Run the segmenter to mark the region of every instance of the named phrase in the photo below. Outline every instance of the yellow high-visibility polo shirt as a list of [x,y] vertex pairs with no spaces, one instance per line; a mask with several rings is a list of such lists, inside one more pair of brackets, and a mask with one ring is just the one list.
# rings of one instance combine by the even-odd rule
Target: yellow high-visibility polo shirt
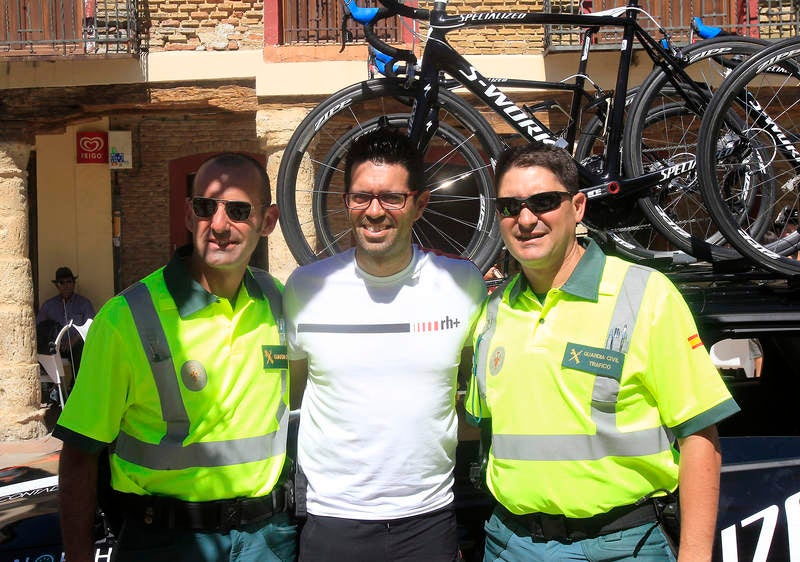
[[130,308],[124,296],[113,297],[101,310],[90,327],[77,380],[53,435],[92,452],[111,444],[112,487],[118,491],[144,495],[166,495],[189,501],[265,496],[274,488],[285,460],[286,427],[279,428],[279,419],[285,424],[289,401],[285,342],[267,300],[249,269],[234,303],[206,292],[191,276],[180,255],[176,255],[169,264],[144,279],[164,332],[173,361],[166,381],[157,382],[134,323]]
[[[658,489],[674,491],[678,482],[678,454],[672,445],[673,437],[685,437],[739,411],[699,339],[693,318],[681,295],[663,274],[606,255],[591,241],[574,272],[562,287],[551,289],[541,303],[522,276],[516,277],[502,292],[493,326],[487,326],[487,305],[483,309],[475,334],[476,369],[465,404],[472,418],[492,418],[492,443],[486,477],[489,490],[507,509],[518,514],[538,512],[584,518],[635,502]],[[618,297],[624,278],[634,279],[626,282],[636,296]]]

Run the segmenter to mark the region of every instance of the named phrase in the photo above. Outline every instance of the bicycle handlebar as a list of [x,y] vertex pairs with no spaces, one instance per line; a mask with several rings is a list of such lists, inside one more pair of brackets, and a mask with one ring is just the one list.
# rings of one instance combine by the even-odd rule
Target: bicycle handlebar
[[354,20],[363,25],[367,25],[392,16],[397,15],[418,20],[427,20],[430,16],[430,10],[411,7],[400,3],[396,0],[379,0],[383,7],[381,8],[363,8],[358,6],[355,0],[344,0],[345,6]]
[[[412,51],[395,48],[381,40],[374,32],[374,24],[381,20],[397,15],[418,20],[429,20],[431,14],[430,10],[407,6],[396,0],[378,0],[383,6],[379,8],[373,8],[359,7],[355,0],[343,0],[346,14],[345,19],[348,15],[364,27],[365,39],[381,56],[378,62],[379,71],[384,74],[392,73],[396,68],[395,62],[404,61],[411,65],[415,65],[417,60]],[[694,17],[691,21],[691,27],[697,35],[703,39],[707,39],[719,36],[736,34],[724,31],[721,27],[705,25],[700,17]],[[443,10],[444,6],[438,0],[434,6],[434,10]],[[385,72],[384,68],[392,69],[389,73]],[[346,41],[343,36],[342,50]],[[344,18],[342,24],[344,31],[345,25]]]
[[397,48],[387,44],[374,33],[374,25],[379,21],[397,15],[419,20],[428,19],[430,15],[429,10],[410,7],[402,4],[395,0],[379,0],[384,7],[378,8],[359,7],[355,0],[344,0],[345,15],[342,21],[343,34],[342,51],[346,40],[344,33],[346,26],[346,17],[350,17],[363,26],[366,40],[375,50],[384,54],[389,60],[381,61],[385,64],[390,61],[389,68],[394,68],[393,61],[404,61],[413,66],[417,60],[412,51]]
[[397,0],[378,0],[390,13],[413,19],[422,20],[426,20],[430,18],[430,12],[428,9],[424,9],[407,6],[401,3]]
[[691,28],[703,39],[708,39],[720,36],[737,35],[734,33],[724,31],[721,27],[705,25],[700,17],[693,17],[691,23]]

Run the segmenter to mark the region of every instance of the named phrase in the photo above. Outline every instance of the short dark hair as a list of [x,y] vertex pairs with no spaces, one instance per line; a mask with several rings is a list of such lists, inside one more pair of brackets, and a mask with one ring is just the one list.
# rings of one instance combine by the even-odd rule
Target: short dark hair
[[395,129],[383,128],[378,128],[359,137],[353,142],[348,151],[345,162],[345,193],[350,190],[353,168],[361,163],[370,162],[377,164],[397,164],[403,166],[409,174],[409,186],[411,190],[422,192],[427,189],[424,179],[424,164],[422,155],[413,145],[407,136]]
[[[198,171],[206,166],[213,165],[225,169],[239,169],[251,167],[258,172],[262,189],[261,195],[265,204],[267,205],[271,204],[270,181],[263,164],[250,155],[236,152],[224,152],[210,157],[203,162],[198,169]],[[199,173],[195,175],[192,187],[193,193],[197,187],[197,179]]]
[[513,167],[525,168],[530,167],[544,167],[553,173],[565,187],[569,193],[574,194],[579,191],[579,176],[577,164],[570,154],[565,149],[540,143],[531,143],[524,145],[508,148],[501,155],[496,164],[494,178],[495,192],[499,187],[505,174]]

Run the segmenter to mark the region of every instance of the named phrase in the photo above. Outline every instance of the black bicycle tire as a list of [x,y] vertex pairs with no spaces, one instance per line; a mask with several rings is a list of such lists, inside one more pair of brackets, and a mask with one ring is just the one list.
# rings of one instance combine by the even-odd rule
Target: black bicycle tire
[[[637,177],[644,174],[644,159],[642,146],[644,129],[650,108],[659,103],[659,98],[669,85],[669,76],[659,67],[649,74],[642,84],[628,114],[623,135],[623,163],[627,177]],[[723,245],[724,239],[717,237],[698,237],[684,230],[656,200],[649,196],[639,199],[640,207],[651,223],[666,239],[678,249],[699,259],[714,260],[735,259],[741,257],[736,251]],[[763,50],[767,42],[756,38],[733,36],[725,36],[699,42],[684,49],[683,53],[687,63],[684,69],[690,68],[692,64],[714,58],[722,46],[730,48],[733,55],[751,56]],[[705,218],[711,228],[715,226],[710,216]],[[705,206],[699,198],[694,204]],[[701,116],[697,116],[698,123]]]
[[[308,243],[298,213],[296,194],[301,164],[308,148],[324,131],[325,125],[340,113],[351,111],[360,102],[376,104],[381,107],[400,100],[404,105],[409,105],[418,83],[414,82],[409,88],[403,79],[380,78],[351,85],[328,97],[310,112],[297,128],[288,143],[281,161],[276,189],[278,203],[281,210],[280,220],[281,228],[288,247],[299,264],[306,264],[330,254],[319,255]],[[502,143],[480,114],[455,94],[446,90],[440,90],[438,102],[440,108],[475,139],[488,160],[495,159],[502,149]],[[483,242],[473,246],[475,254],[463,256],[473,260],[482,270],[488,269],[499,252],[502,244],[490,197],[480,197],[478,214],[474,223],[482,227],[471,236],[480,237]],[[493,194],[493,188],[490,184],[481,186],[478,191],[484,194]],[[352,127],[333,135],[332,143],[338,142],[338,137],[348,132]],[[369,120],[376,119],[380,114],[371,114]]]
[[[681,250],[654,250],[640,244],[636,240],[634,236],[627,234],[631,229],[635,230],[637,226],[621,226],[617,228],[611,228],[595,229],[592,225],[587,224],[590,235],[602,245],[607,251],[632,261],[641,261],[667,263],[690,263],[695,259]],[[604,136],[598,133],[604,126],[604,119],[596,115],[592,115],[583,129],[576,145],[575,154],[575,159],[585,165],[589,165],[588,158],[592,156],[594,144]],[[642,214],[642,227],[646,228],[645,223],[650,224],[647,218]],[[628,92],[631,96],[635,94]],[[650,228],[655,228],[651,224]]]
[[[796,69],[800,70],[800,38],[781,42],[753,57],[739,67],[723,82],[708,107],[702,122],[699,141],[700,145],[698,160],[702,192],[709,209],[729,243],[744,256],[763,269],[791,277],[800,275],[800,261],[780,254],[795,250],[800,242],[800,231],[773,243],[763,244],[747,232],[733,215],[727,203],[721,196],[717,177],[718,153],[718,139],[725,137],[721,133],[724,127],[736,125],[732,116],[741,92],[764,71],[768,72],[774,63],[785,56],[794,56]],[[771,162],[776,175],[781,175],[774,155]],[[779,97],[778,92],[770,89],[767,96],[775,100]],[[795,197],[795,210],[800,206],[800,199]],[[762,105],[762,110],[768,113],[769,107]],[[767,113],[774,122],[776,114]],[[796,92],[791,93],[796,102]],[[799,84],[800,80],[795,80],[795,84]]]
[[[408,122],[408,114],[394,114],[374,118],[349,132],[341,138],[341,144],[331,147],[322,164],[318,169],[315,185],[326,185],[333,170],[336,170],[346,156],[347,146],[359,136],[382,126],[400,128]],[[434,135],[441,136],[452,146],[458,150],[459,154],[476,172],[481,178],[480,184],[485,192],[481,194],[488,202],[493,196],[492,178],[487,169],[481,167],[483,163],[480,156],[460,133],[445,123],[440,123]],[[327,196],[320,190],[315,190],[312,196],[312,215],[317,235],[322,238],[321,247],[330,249],[337,244],[341,236],[335,232],[331,232],[331,226],[327,218]],[[475,233],[482,236],[470,240],[470,245],[465,252],[479,268],[486,269],[493,264],[499,248],[490,240],[493,235],[497,239],[496,233],[478,228]],[[435,247],[431,234],[445,238],[449,235],[440,231],[424,213],[422,218],[415,223],[412,234],[413,240],[422,247]]]

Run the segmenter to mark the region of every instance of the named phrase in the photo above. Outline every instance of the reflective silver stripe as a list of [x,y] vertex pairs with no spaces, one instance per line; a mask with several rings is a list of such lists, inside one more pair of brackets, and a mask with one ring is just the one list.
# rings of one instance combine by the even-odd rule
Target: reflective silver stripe
[[478,336],[474,353],[476,357],[473,365],[474,369],[474,373],[480,398],[485,400],[486,392],[486,367],[491,340],[496,330],[496,319],[499,306],[509,281],[506,281],[491,294],[488,301],[486,310],[485,319],[486,324],[483,332]]
[[608,332],[607,348],[624,353],[628,351],[633,330],[646,286],[652,270],[634,265],[630,265],[623,280],[617,299]]
[[[607,349],[625,353],[629,350],[631,336],[635,326],[646,286],[651,270],[633,265],[629,265],[618,293],[608,330],[608,335],[606,345]],[[597,375],[595,379],[592,397],[592,419],[597,427],[597,436],[617,434],[616,423],[616,407],[620,384],[620,379]],[[608,443],[613,448],[615,444]]]
[[[142,441],[121,431],[118,437],[114,452],[121,458],[136,465],[155,470],[177,470],[195,467],[219,467],[259,461],[284,453],[286,448],[286,438],[280,439],[281,430],[265,435],[224,441],[192,443],[184,446],[173,443],[150,444]],[[281,428],[285,434],[285,423]]]
[[[195,467],[210,467],[227,466],[263,460],[285,453],[289,411],[283,399],[288,383],[287,369],[281,369],[281,396],[276,414],[278,430],[267,435],[213,442],[200,442],[182,445],[189,433],[190,424],[180,392],[177,375],[163,328],[147,287],[140,282],[123,292],[130,309],[146,355],[151,366],[162,411],[162,419],[167,423],[167,432],[159,444],[147,443],[121,431],[114,445],[114,453],[121,458],[137,465],[156,470],[174,470]],[[282,296],[273,279],[265,272],[253,269],[253,275],[264,295],[268,300],[279,329],[281,343],[285,343],[285,330],[283,321]]]
[[181,445],[189,434],[190,422],[181,397],[178,380],[165,334],[148,289],[143,283],[138,282],[123,293],[131,312],[146,355],[151,367],[159,397],[163,420],[168,428],[161,442]]
[[[281,345],[286,345],[286,331],[283,310],[283,297],[274,280],[267,272],[261,269],[250,267],[251,272],[259,287],[269,301],[272,314],[276,321]],[[282,449],[276,454],[284,453],[287,445],[289,410],[282,398],[286,393],[288,381],[288,374],[286,369],[281,369],[280,373],[281,379],[281,397],[276,414],[276,420],[278,424],[278,429],[272,440],[282,445]]]
[[278,424],[278,428],[271,439],[273,451],[270,456],[278,454],[282,454],[286,452],[286,446],[288,435],[288,430],[290,411],[283,399],[287,389],[288,381],[288,374],[286,369],[281,369],[281,393],[276,415],[276,419]]
[[492,452],[495,458],[507,460],[542,461],[573,461],[596,460],[609,456],[634,457],[656,454],[667,449],[671,446],[666,434],[661,427],[627,433],[616,432],[610,435],[520,435],[496,434],[492,435]]
[[[539,461],[576,461],[601,459],[609,456],[630,457],[646,456],[666,451],[671,447],[672,435],[665,427],[659,427],[624,433],[617,430],[616,409],[620,384],[618,379],[608,376],[596,375],[592,393],[591,417],[596,426],[596,433],[592,435],[527,435],[493,434],[491,451],[496,459]],[[624,353],[628,351],[648,280],[653,270],[633,265],[629,265],[622,282],[611,317],[606,344],[607,349]],[[487,306],[487,327],[479,340],[476,374],[480,395],[485,398],[486,386],[486,366],[491,340],[496,329],[496,320],[500,299],[495,299],[493,294]]]
[[281,345],[286,345],[286,331],[283,310],[283,297],[274,280],[267,272],[261,269],[251,267],[250,270],[261,291],[268,300],[270,304],[270,309],[277,324]]

